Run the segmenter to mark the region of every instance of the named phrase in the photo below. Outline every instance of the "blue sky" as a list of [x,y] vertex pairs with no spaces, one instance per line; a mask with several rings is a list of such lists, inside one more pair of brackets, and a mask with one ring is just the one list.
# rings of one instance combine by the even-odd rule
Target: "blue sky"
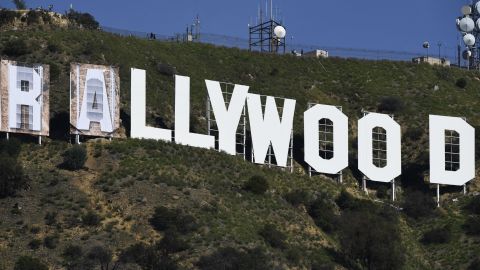
[[[441,41],[448,50],[442,53],[453,54],[453,49],[458,43],[458,36],[454,21],[460,14],[460,9],[463,4],[470,2],[465,0],[403,0],[399,1],[383,0],[339,0],[307,1],[275,0],[274,5],[280,9],[284,17],[289,39],[293,36],[294,43],[310,44],[323,46],[418,52],[422,50],[421,46],[424,41],[429,41],[433,44],[432,53],[438,54],[437,42]],[[229,35],[239,37],[248,38],[248,22],[255,18],[260,1],[256,0],[239,1],[225,0],[158,0],[154,1],[134,0],[27,0],[28,7],[47,6],[52,3],[56,11],[64,12],[72,3],[75,10],[92,13],[102,25],[118,28],[146,32],[154,32],[167,35],[184,31],[187,24],[191,24],[195,16],[199,13],[203,32]],[[0,0],[0,6],[12,7],[9,0]],[[266,6],[264,0],[261,6]]]

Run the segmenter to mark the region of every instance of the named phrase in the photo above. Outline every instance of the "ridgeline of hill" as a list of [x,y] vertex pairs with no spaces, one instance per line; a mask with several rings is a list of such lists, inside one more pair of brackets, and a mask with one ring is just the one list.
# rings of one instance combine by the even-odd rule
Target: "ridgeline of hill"
[[[469,196],[463,196],[460,189],[443,187],[442,208],[437,209],[433,200],[434,192],[425,180],[428,173],[428,114],[466,117],[470,125],[479,126],[480,74],[458,69],[398,62],[330,58],[321,60],[283,55],[262,54],[195,43],[171,43],[127,38],[92,30],[33,27],[17,31],[5,29],[0,33],[0,50],[2,57],[23,62],[49,64],[51,69],[51,137],[40,147],[25,137],[0,143],[0,252],[0,269],[121,269],[480,269],[480,198],[474,195],[480,189],[477,180],[469,184]],[[173,128],[174,73],[191,77],[192,131],[205,133],[205,79],[249,85],[250,92],[297,99],[295,124],[296,168],[294,173],[265,168],[225,154],[168,143],[127,139],[115,141],[91,140],[79,148],[67,144],[69,101],[69,70],[71,61],[120,66],[122,121],[129,128],[130,67],[147,69],[147,115],[150,125]],[[367,196],[358,190],[360,177],[356,164],[356,122],[362,115],[361,110],[392,113],[402,127],[403,175],[398,181],[398,201],[390,206],[388,185],[369,183],[370,191]],[[325,176],[307,177],[302,160],[303,114],[309,101],[340,106],[350,119],[350,166],[345,172],[345,184],[339,184]]]

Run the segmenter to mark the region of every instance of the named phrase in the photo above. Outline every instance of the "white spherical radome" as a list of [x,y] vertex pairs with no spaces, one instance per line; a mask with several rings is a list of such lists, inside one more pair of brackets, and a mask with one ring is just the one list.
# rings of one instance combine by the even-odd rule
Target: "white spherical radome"
[[480,2],[478,2],[475,4],[475,8],[478,13],[480,13]]
[[460,30],[464,32],[470,32],[474,30],[475,26],[475,22],[469,17],[465,17],[460,20],[459,25]]
[[286,31],[284,27],[279,25],[274,28],[274,33],[277,38],[284,38],[286,35]]
[[463,40],[465,44],[465,45],[470,46],[476,45],[475,44],[476,40],[474,35],[470,34],[466,34],[463,38]]

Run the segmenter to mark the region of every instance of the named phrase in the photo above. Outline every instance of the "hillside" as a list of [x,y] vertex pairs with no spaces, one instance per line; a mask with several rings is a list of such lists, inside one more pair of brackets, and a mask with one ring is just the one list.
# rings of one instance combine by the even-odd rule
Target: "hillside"
[[[35,145],[28,137],[18,137],[22,142],[19,152],[7,150],[16,147],[16,142],[2,143],[0,150],[9,155],[22,167],[27,184],[16,193],[0,200],[0,269],[11,269],[20,256],[25,255],[41,259],[53,269],[100,269],[111,256],[110,270],[117,261],[119,269],[230,269],[227,264],[240,265],[239,269],[463,269],[479,267],[480,241],[479,200],[474,195],[480,190],[477,179],[469,185],[469,196],[463,196],[459,189],[445,187],[440,210],[434,207],[434,189],[423,180],[428,170],[428,114],[435,114],[466,117],[472,126],[479,126],[480,74],[457,69],[399,62],[334,59],[321,60],[262,54],[208,45],[159,42],[120,37],[102,32],[71,29],[44,30],[34,28],[21,31],[6,30],[0,33],[0,49],[2,57],[24,62],[39,62],[51,65],[51,138],[42,146]],[[130,67],[147,69],[147,114],[150,125],[173,127],[173,73],[191,77],[193,131],[205,132],[205,79],[249,85],[250,92],[297,99],[297,108],[295,121],[296,171],[292,174],[280,170],[264,168],[220,153],[159,142],[126,139],[115,141],[92,140],[84,145],[89,155],[84,168],[71,171],[61,166],[64,152],[72,147],[65,140],[68,129],[69,68],[71,62],[113,65],[120,67],[123,123],[129,125]],[[399,181],[399,200],[395,203],[405,211],[399,211],[389,205],[387,185],[368,183],[371,190],[367,196],[358,190],[359,176],[356,166],[356,124],[362,110],[392,113],[402,127],[403,176]],[[302,116],[308,102],[339,105],[350,119],[351,156],[349,169],[345,171],[345,184],[341,185],[324,176],[307,177],[302,166]],[[245,184],[251,179],[264,179],[269,183],[265,194]]]

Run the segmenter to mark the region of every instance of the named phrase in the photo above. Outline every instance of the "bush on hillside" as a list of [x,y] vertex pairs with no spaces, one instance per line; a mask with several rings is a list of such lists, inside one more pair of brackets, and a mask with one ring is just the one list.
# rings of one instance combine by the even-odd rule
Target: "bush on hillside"
[[16,191],[25,186],[27,182],[27,178],[24,175],[22,166],[17,162],[15,158],[11,157],[4,156],[0,156],[0,198],[2,198],[15,195]]
[[11,57],[18,57],[31,53],[31,51],[25,40],[21,38],[16,38],[18,39],[11,39],[7,42],[6,42],[4,47],[3,50],[3,54],[4,54]]
[[38,259],[27,256],[23,256],[19,258],[18,258],[15,264],[14,269],[15,270],[49,270],[48,266]]
[[266,178],[262,176],[256,175],[257,176],[252,176],[244,185],[244,189],[258,195],[264,194],[269,188],[269,184],[267,179]]
[[294,206],[298,206],[302,204],[304,205],[308,205],[310,203],[311,199],[311,195],[308,191],[304,190],[295,190],[293,191],[288,193],[284,195],[285,200],[287,201]]
[[179,268],[176,263],[168,254],[179,252],[187,249],[188,245],[184,241],[179,239],[175,232],[173,236],[167,232],[161,242],[151,245],[147,245],[143,243],[137,243],[127,248],[120,254],[119,259],[120,262],[126,264],[133,263],[142,267],[142,269],[155,269],[174,270]]
[[75,145],[64,152],[63,156],[64,160],[63,161],[63,167],[70,170],[77,170],[83,168],[85,163],[87,159],[87,153],[86,149],[82,146],[78,145]]
[[468,270],[480,270],[480,257],[478,257],[474,259],[469,265],[467,269]]
[[464,229],[467,234],[472,235],[476,235],[476,236],[480,235],[480,216],[470,216],[465,222],[463,226]]
[[309,206],[308,211],[309,214],[312,218],[317,226],[324,230],[324,231],[329,232],[333,231],[336,225],[337,219],[335,212],[335,204],[332,200],[325,196],[322,196],[317,199]]
[[268,257],[263,250],[259,248],[243,250],[238,250],[232,247],[227,247],[225,248],[221,248],[212,254],[203,256],[200,259],[197,264],[197,267],[202,270],[255,270],[272,269],[272,266]]
[[388,197],[388,188],[384,185],[380,185],[377,190],[376,194],[379,199],[387,199]]
[[99,225],[102,219],[101,217],[94,212],[92,211],[88,211],[87,213],[82,216],[82,221],[83,225],[88,226],[93,226],[91,227],[97,226]]
[[275,248],[283,249],[286,248],[286,241],[287,237],[284,233],[280,231],[272,224],[267,224],[259,231],[259,235],[271,246]]
[[438,244],[447,243],[451,240],[452,236],[452,227],[448,225],[443,227],[435,228],[433,229],[424,233],[421,242],[425,244]]
[[459,78],[456,82],[456,86],[463,89],[466,88],[466,87],[468,83],[466,79],[464,78]]
[[365,269],[402,269],[405,261],[405,250],[402,244],[398,226],[398,221],[388,212],[379,212],[363,209],[359,211],[351,211],[349,210],[342,214],[339,224],[339,234],[342,251],[346,257],[353,261],[360,262]]
[[429,195],[417,190],[413,191],[407,192],[405,200],[403,206],[404,212],[409,216],[415,219],[418,219],[423,217],[427,217],[431,216],[434,212],[436,208],[436,204],[433,198]]
[[480,196],[477,196],[470,200],[470,202],[463,208],[473,214],[475,214],[480,215]]
[[4,25],[10,24],[14,22],[15,18],[17,18],[19,17],[19,13],[16,12],[11,10],[4,9],[0,9],[0,27]]
[[378,111],[380,112],[393,113],[398,112],[404,109],[404,104],[402,100],[398,97],[394,97],[388,96],[390,97],[385,97],[381,99],[380,103],[378,106]]
[[153,228],[158,231],[177,231],[183,233],[187,233],[196,230],[198,226],[196,221],[194,217],[190,215],[182,213],[179,209],[171,209],[161,206],[156,208],[152,216],[149,221]]
[[99,29],[99,24],[96,20],[91,14],[87,13],[83,13],[72,10],[70,10],[67,14],[67,18],[71,21],[86,29],[92,30],[96,30]]

